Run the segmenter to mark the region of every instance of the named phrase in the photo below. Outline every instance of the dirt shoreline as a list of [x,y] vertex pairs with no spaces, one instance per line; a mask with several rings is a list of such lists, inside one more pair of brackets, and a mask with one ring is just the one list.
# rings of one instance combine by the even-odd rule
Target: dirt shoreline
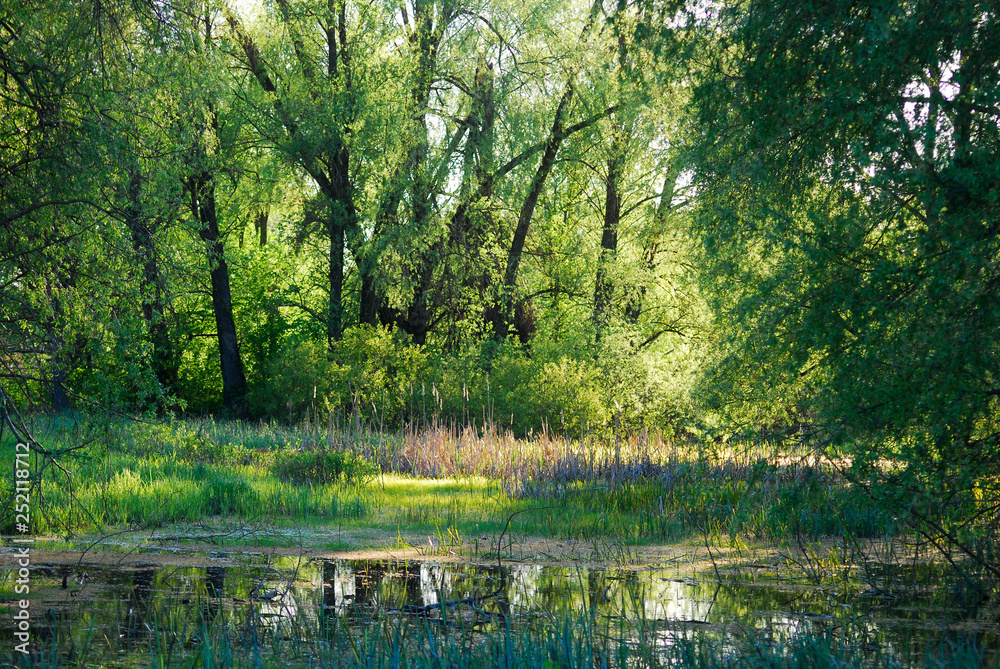
[[[319,548],[309,542],[294,546],[287,546],[247,543],[219,545],[201,542],[154,542],[117,537],[105,542],[80,541],[68,546],[63,541],[39,539],[41,546],[31,550],[31,563],[37,565],[87,565],[124,568],[151,565],[199,567],[206,566],[239,565],[243,556],[259,555],[334,560],[353,560],[428,561],[443,563],[471,563],[488,564],[497,562],[496,539],[483,538],[478,545],[468,542],[455,546],[435,546],[433,540],[424,546],[411,544],[389,548],[363,547],[341,550]],[[638,569],[674,565],[697,571],[711,565],[704,548],[689,544],[679,544],[630,547],[603,543],[534,537],[520,537],[515,542],[504,540],[500,558],[503,563],[558,565],[617,566]],[[16,546],[0,546],[0,569],[16,565],[19,554]],[[724,558],[723,551],[712,550],[716,560]]]

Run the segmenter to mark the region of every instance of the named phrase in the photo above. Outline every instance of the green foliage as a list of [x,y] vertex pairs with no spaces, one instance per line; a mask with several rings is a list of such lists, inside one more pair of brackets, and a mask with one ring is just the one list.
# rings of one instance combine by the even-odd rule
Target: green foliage
[[252,411],[259,415],[299,419],[310,410],[315,417],[332,412],[356,412],[367,421],[397,420],[407,394],[424,370],[426,356],[422,350],[383,328],[356,326],[348,330],[341,341],[335,343],[332,352],[318,340],[289,337],[268,361],[264,378],[250,394],[249,400]]
[[[0,375],[9,400],[26,409],[102,407],[148,415],[230,413],[315,426],[349,420],[354,433],[378,425],[366,452],[398,425],[475,424],[489,433],[597,435],[661,428],[675,435],[770,437],[820,448],[842,465],[853,483],[939,545],[955,548],[978,570],[1000,577],[994,558],[1000,498],[1000,228],[1000,142],[996,106],[1000,80],[1000,18],[989,3],[882,0],[782,3],[759,0],[650,8],[646,3],[488,3],[479,8],[438,0],[398,7],[344,0],[337,9],[316,0],[267,3],[242,19],[227,5],[113,3],[86,17],[75,3],[12,1],[0,7]],[[168,485],[130,461],[102,479],[108,518],[160,513],[144,490],[162,484],[165,498],[194,494],[190,511],[166,502],[163,513],[229,513],[269,499],[274,474],[337,479],[353,465],[286,454],[297,443],[272,425],[273,448],[258,448],[173,425],[126,437],[169,467],[203,467],[204,482],[184,474]],[[829,494],[813,481],[761,512],[751,483],[714,487],[719,507],[698,520],[736,528],[792,523],[795,510]],[[264,468],[270,482],[248,490],[223,474],[224,467]],[[841,507],[857,526],[877,527],[879,519],[849,504]],[[806,516],[793,520],[807,532],[827,532],[829,525]]]
[[354,452],[343,450],[317,449],[300,452],[287,452],[280,455],[273,466],[273,470],[280,478],[300,484],[331,484],[347,482],[358,485],[363,484],[378,474],[378,467]]
[[519,434],[529,430],[539,432],[545,426],[578,434],[587,426],[602,427],[606,422],[607,410],[601,401],[595,368],[565,356],[552,360],[546,360],[538,356],[526,357],[515,349],[508,349],[496,359],[490,379],[493,384],[492,415],[502,425],[506,423],[508,411],[515,417],[510,426]]
[[[488,23],[468,21],[469,9],[434,1],[413,8],[413,20],[396,21],[394,8],[345,2],[341,14],[314,0],[295,0],[240,17],[224,6],[173,0],[162,7],[115,5],[81,27],[79,8],[60,1],[38,9],[17,1],[2,9],[0,157],[5,168],[0,204],[0,358],[11,375],[7,390],[22,406],[103,406],[126,412],[242,414],[244,396],[252,416],[290,420],[332,412],[384,427],[419,416],[489,420],[517,430],[604,428],[618,401],[630,426],[653,425],[677,403],[651,356],[631,356],[633,347],[687,307],[676,286],[674,223],[682,219],[666,187],[676,151],[659,139],[676,131],[671,112],[652,106],[637,64],[655,66],[634,36],[639,9],[566,4],[497,5]],[[607,314],[619,325],[628,306],[636,342],[619,339],[595,367],[594,286],[604,205],[598,206],[609,156],[619,166],[623,241],[616,260],[601,264],[615,285]],[[508,351],[508,333],[490,331],[514,314],[520,336],[535,352],[465,362],[462,352],[489,345]],[[510,48],[534,64],[526,69],[489,55]],[[512,237],[518,210],[524,212],[523,245]],[[643,380],[624,388],[625,368]]]
[[[327,446],[328,432],[313,427],[192,420],[144,424],[104,418],[86,426],[63,418],[37,434],[54,451],[74,445],[82,430],[89,444],[62,459],[72,478],[50,469],[32,498],[44,499],[34,516],[37,531],[74,534],[130,524],[141,528],[200,521],[209,516],[255,521],[265,519],[276,524],[351,521],[365,533],[375,524],[418,532],[433,531],[436,523],[470,537],[502,530],[510,513],[530,509],[510,527],[516,532],[560,538],[658,542],[696,537],[706,532],[754,541],[789,543],[796,537],[892,537],[899,528],[891,513],[826,466],[791,461],[778,466],[756,446],[737,456],[724,452],[715,455],[662,443],[658,447],[640,434],[624,441],[618,454],[614,438],[516,440],[511,437],[486,434],[463,441],[438,434],[409,435],[402,459],[399,444],[389,443],[378,433],[335,432],[336,449]],[[425,467],[451,459],[440,479],[414,478],[416,461],[423,459]],[[8,432],[0,446],[0,464],[12,467],[14,451]],[[7,528],[14,518],[11,510],[1,518]]]
[[273,242],[261,247],[255,242],[251,242],[229,251],[233,268],[234,313],[241,339],[241,351],[251,386],[264,382],[271,377],[269,364],[282,355],[281,346],[294,338],[302,339],[317,335],[317,328],[306,314],[289,309],[287,305],[293,303],[298,291],[296,287],[305,274],[282,244]]
[[518,435],[547,430],[579,434],[587,428],[600,431],[606,423],[609,413],[601,400],[601,389],[595,366],[557,352],[551,357],[538,354],[528,355],[520,346],[506,345],[491,357],[488,364],[478,356],[471,355],[457,360],[441,359],[430,375],[430,380],[417,389],[408,410],[411,416],[420,421],[441,420],[462,423],[492,424],[496,428],[509,429]]
[[332,408],[339,407],[346,398],[344,391],[348,370],[332,361],[324,344],[314,340],[289,339],[267,363],[267,371],[264,382],[259,384],[250,394],[248,399],[252,411],[257,414],[293,418],[300,418],[308,409],[325,413]]
[[594,372],[600,379],[602,402],[609,414],[617,414],[621,428],[630,430],[663,429],[679,435],[694,422],[696,414],[695,404],[689,393],[701,370],[702,354],[700,341],[668,335],[671,348],[647,347],[638,350],[627,341],[635,336],[635,332],[610,332],[602,339]]
[[341,397],[357,412],[371,421],[382,419],[395,422],[405,403],[405,396],[426,370],[427,356],[422,347],[414,345],[406,340],[400,331],[390,332],[387,328],[361,325],[349,329],[341,340],[334,345],[333,356],[345,371],[339,386]]
[[712,65],[705,70],[695,97],[701,123],[691,132],[701,189],[697,226],[704,243],[705,282],[721,324],[717,350],[701,395],[738,425],[778,423],[849,459],[854,479],[934,542],[957,549],[999,579],[1000,573],[985,561],[978,542],[993,543],[1000,527],[996,514],[1000,437],[995,428],[1000,314],[993,299],[1000,237],[996,224],[1000,137],[991,106],[1000,78],[999,18],[993,8],[959,1],[938,4],[880,1],[818,4],[732,3],[710,20],[704,48]]

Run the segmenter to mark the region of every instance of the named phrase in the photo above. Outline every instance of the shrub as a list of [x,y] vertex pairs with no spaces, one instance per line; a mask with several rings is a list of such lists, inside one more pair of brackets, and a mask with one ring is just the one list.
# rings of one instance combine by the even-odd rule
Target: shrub
[[546,425],[558,431],[564,429],[571,433],[578,433],[586,426],[600,428],[607,420],[607,413],[601,403],[594,371],[585,363],[565,357],[550,361],[513,356],[500,361],[495,370],[498,388],[498,410],[515,415],[514,427],[516,432],[539,431]]
[[441,364],[434,374],[437,380],[426,384],[427,402],[433,401],[434,414],[460,422],[488,420],[498,427],[512,430],[520,436],[532,431],[538,432],[545,426],[555,431],[565,430],[575,434],[587,426],[598,430],[607,422],[608,413],[602,405],[595,368],[586,362],[564,355],[545,356],[541,355],[528,356],[520,347],[505,344],[492,360],[492,369],[487,372],[483,361],[470,357],[460,361]]
[[334,358],[345,368],[345,374],[340,377],[340,393],[363,417],[372,422],[378,419],[396,421],[412,386],[424,374],[427,357],[422,347],[411,344],[405,334],[398,330],[393,333],[384,328],[360,325],[348,330],[334,348]]
[[347,398],[343,391],[348,370],[330,360],[325,343],[307,339],[303,340],[289,340],[280,348],[278,354],[268,361],[266,378],[250,392],[248,400],[251,411],[257,415],[299,418],[310,408],[324,412],[340,405]]
[[282,454],[273,465],[273,472],[280,478],[297,483],[314,484],[341,483],[351,483],[360,484],[378,475],[378,467],[357,454],[349,451],[325,449],[318,449],[310,451],[290,451]]

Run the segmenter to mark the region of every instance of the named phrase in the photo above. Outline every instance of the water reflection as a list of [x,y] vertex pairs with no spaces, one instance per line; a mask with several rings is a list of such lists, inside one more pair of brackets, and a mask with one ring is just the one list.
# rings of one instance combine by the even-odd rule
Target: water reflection
[[675,635],[680,626],[719,631],[731,622],[781,635],[823,632],[851,620],[859,646],[876,645],[902,657],[943,638],[942,616],[952,616],[952,622],[962,621],[992,654],[997,646],[997,626],[969,619],[964,610],[942,608],[933,587],[913,588],[911,596],[889,601],[868,596],[854,597],[786,581],[720,582],[670,570],[550,566],[526,564],[459,564],[428,561],[363,561],[229,556],[229,563],[189,567],[147,565],[125,569],[88,568],[86,575],[65,566],[35,565],[33,588],[43,600],[38,609],[50,611],[43,620],[36,620],[35,637],[67,645],[70,650],[89,634],[118,637],[123,654],[138,653],[156,641],[157,629],[172,628],[186,645],[218,619],[239,620],[255,642],[286,624],[295,624],[299,637],[333,623],[359,627],[380,616],[421,616],[442,622],[458,617],[484,631],[500,623],[522,626],[545,624],[566,615],[628,621],[644,620],[658,635]]

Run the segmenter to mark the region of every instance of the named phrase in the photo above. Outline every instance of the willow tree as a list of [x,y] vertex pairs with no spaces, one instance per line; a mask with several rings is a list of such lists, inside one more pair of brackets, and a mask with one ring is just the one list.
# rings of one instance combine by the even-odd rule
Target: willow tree
[[767,2],[724,3],[711,17],[695,17],[710,35],[697,94],[701,234],[720,323],[729,324],[707,393],[740,420],[812,425],[821,443],[850,456],[859,482],[876,486],[902,517],[945,551],[962,550],[984,571],[1000,574],[982,550],[996,537],[1000,432],[997,428],[1000,362],[1000,310],[994,294],[1000,278],[1000,235],[996,205],[1000,191],[1000,105],[1000,17],[992,5],[961,1],[943,3],[873,0],[823,3]]
[[[103,355],[133,322],[127,314],[116,320],[107,315],[120,308],[127,288],[110,280],[111,273],[126,270],[114,249],[123,240],[109,220],[101,179],[106,174],[104,156],[94,139],[103,137],[98,118],[102,101],[105,44],[98,33],[87,28],[91,7],[59,2],[40,8],[21,3],[6,3],[0,11],[0,227],[0,373],[7,382],[21,381],[18,396],[31,398],[43,387],[54,409],[70,408],[74,384],[77,390],[130,373],[129,367],[100,369]],[[144,385],[133,378],[136,389]]]
[[[248,74],[241,86],[258,111],[254,122],[273,146],[310,177],[320,194],[305,223],[316,222],[328,245],[329,291],[327,334],[331,343],[340,337],[346,320],[345,282],[352,273],[357,279],[357,323],[397,326],[422,345],[435,325],[470,317],[506,333],[512,293],[531,217],[561,143],[609,113],[575,104],[573,78],[586,47],[561,33],[547,45],[537,31],[525,36],[525,24],[557,11],[552,8],[530,8],[523,13],[502,5],[462,3],[451,0],[420,1],[392,7],[282,0],[254,22],[243,21],[231,10],[228,15],[237,59]],[[499,201],[498,186],[515,177],[528,187],[509,189],[521,213],[508,231],[493,213],[510,205]],[[476,249],[499,244],[506,259],[498,270],[491,267],[494,253],[471,264],[454,258],[469,250],[470,241]],[[525,67],[522,53],[553,46],[557,56],[550,65],[543,58]],[[474,316],[455,297],[476,283],[480,293]],[[597,9],[584,16],[584,38],[593,30]],[[500,137],[497,129],[505,119],[514,119],[509,136]],[[502,291],[485,294],[497,270]],[[528,126],[517,107],[526,102],[533,115]],[[558,82],[555,100],[548,100],[550,82]],[[500,155],[497,146],[511,147]]]
[[[272,13],[253,26],[246,25],[230,7],[225,12],[236,48],[232,55],[245,65],[249,78],[241,84],[248,99],[256,102],[259,114],[258,127],[268,141],[311,177],[320,194],[321,226],[328,248],[328,297],[326,324],[328,343],[341,339],[344,324],[345,245],[351,240],[356,250],[360,232],[356,199],[358,190],[356,140],[352,130],[358,122],[358,101],[377,84],[356,40],[359,34],[378,33],[377,18],[362,10],[358,25],[351,25],[357,8],[349,8],[346,0],[326,3],[278,1]],[[372,290],[370,277],[366,277],[361,322],[374,323],[375,315],[368,292]],[[273,26],[279,39],[262,39],[264,26]],[[275,63],[290,62],[292,68],[276,67]]]

